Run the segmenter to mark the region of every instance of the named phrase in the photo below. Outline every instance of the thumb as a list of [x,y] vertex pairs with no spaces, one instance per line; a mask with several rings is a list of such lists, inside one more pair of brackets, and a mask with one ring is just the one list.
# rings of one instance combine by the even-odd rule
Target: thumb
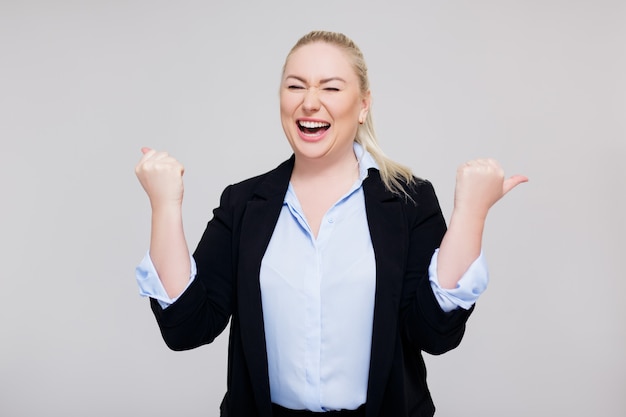
[[151,150],[152,150],[151,148],[147,147],[143,147],[142,146],[141,151],[144,155],[150,151]]
[[504,181],[503,186],[503,195],[504,195],[520,184],[523,183],[528,182],[529,180],[526,176],[520,175],[514,175]]

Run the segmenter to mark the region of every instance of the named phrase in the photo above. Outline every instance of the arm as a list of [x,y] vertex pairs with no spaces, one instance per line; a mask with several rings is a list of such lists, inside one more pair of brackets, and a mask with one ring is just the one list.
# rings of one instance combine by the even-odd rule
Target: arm
[[136,174],[141,184],[149,197],[152,210],[150,249],[150,255],[156,270],[167,293],[170,298],[177,298],[188,285],[191,270],[188,247],[185,239],[182,220],[183,179],[184,167],[177,161],[164,152],[160,152],[147,148],[142,148],[143,156],[135,169]]
[[[427,182],[422,183],[416,197],[417,217],[410,219],[411,227],[409,245],[409,255],[403,292],[402,325],[405,329],[408,341],[417,348],[432,354],[441,354],[457,346],[461,341],[465,327],[465,322],[473,310],[472,306],[444,311],[430,285],[427,272],[433,252],[439,247],[438,260],[436,268],[440,285],[455,288],[458,282],[478,257],[481,251],[482,230],[488,209],[507,192],[519,183],[527,181],[526,177],[516,176],[504,182],[499,165],[494,161],[485,161],[488,167],[482,166],[483,161],[473,161],[459,168],[455,196],[455,214],[450,229],[446,230],[445,223],[432,186]],[[462,224],[463,219],[473,223],[468,226]],[[495,165],[497,171],[492,170]]]
[[415,205],[407,204],[406,209],[409,225],[407,261],[402,292],[400,323],[406,342],[416,349],[435,355],[444,353],[458,346],[464,334],[465,324],[474,309],[458,308],[448,312],[443,310],[431,286],[428,272],[432,256],[441,243],[446,231],[446,224],[433,188],[429,181],[418,182],[414,197]]
[[[143,148],[144,155],[136,168],[137,176],[149,197],[152,208],[152,228],[149,257],[168,297],[177,300],[165,309],[159,299],[151,298],[151,305],[165,342],[173,350],[190,349],[213,341],[226,327],[232,310],[233,293],[232,288],[231,232],[232,218],[229,201],[229,187],[223,192],[219,208],[214,210],[214,218],[209,222],[191,261],[183,230],[181,212],[183,192],[182,176],[184,171],[182,165],[165,153]],[[190,274],[196,278],[190,283]]]
[[438,256],[437,273],[440,285],[444,288],[452,289],[456,287],[458,282],[465,272],[478,257],[481,251],[483,231],[488,211],[495,203],[516,186],[529,180],[524,176],[515,175],[505,181],[503,171],[497,161],[490,159],[471,161],[461,166],[457,171],[454,207],[449,226],[441,244]]
[[191,349],[204,344],[210,343],[224,330],[232,313],[234,299],[233,286],[232,231],[232,206],[230,202],[230,187],[227,187],[222,194],[219,207],[213,211],[213,218],[209,221],[201,239],[193,255],[197,269],[197,275],[177,300],[164,310],[156,299],[151,299],[151,305],[165,342],[172,350],[182,350]]

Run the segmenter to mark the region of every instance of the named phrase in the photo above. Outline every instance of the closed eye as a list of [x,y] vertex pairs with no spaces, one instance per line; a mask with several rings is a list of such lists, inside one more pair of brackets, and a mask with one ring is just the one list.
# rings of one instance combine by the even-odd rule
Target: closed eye
[[287,89],[292,90],[300,90],[304,89],[304,87],[297,85],[289,85],[288,84]]
[[336,92],[340,91],[339,88],[331,87],[327,87],[323,89],[326,91]]

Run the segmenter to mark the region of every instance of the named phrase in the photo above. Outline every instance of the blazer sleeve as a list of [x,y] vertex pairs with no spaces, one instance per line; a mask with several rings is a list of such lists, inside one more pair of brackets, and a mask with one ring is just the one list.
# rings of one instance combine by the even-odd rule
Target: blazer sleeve
[[233,277],[234,265],[232,245],[233,213],[230,201],[231,185],[222,194],[219,207],[213,211],[213,218],[209,221],[201,239],[193,255],[197,268],[196,278],[178,300],[163,310],[155,299],[151,299],[151,306],[166,345],[174,350],[186,350],[212,342],[225,328],[233,311]]
[[432,185],[429,181],[419,181],[412,195],[415,205],[408,201],[405,205],[409,230],[407,261],[401,304],[401,325],[405,339],[415,348],[433,354],[443,354],[459,345],[465,330],[465,324],[473,309],[459,309],[449,312],[444,312],[436,299],[429,281],[428,268],[433,253],[439,246],[446,231],[446,224]]

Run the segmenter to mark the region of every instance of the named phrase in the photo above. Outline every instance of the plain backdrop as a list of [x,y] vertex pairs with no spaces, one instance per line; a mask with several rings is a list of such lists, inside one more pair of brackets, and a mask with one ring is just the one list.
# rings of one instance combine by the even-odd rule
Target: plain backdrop
[[430,385],[440,416],[626,416],[626,275],[624,271],[626,224],[626,3],[622,1],[541,0],[240,2],[234,1],[22,1],[0,0],[0,415],[8,417],[55,416],[217,416],[226,381],[226,332],[211,345],[180,353],[167,350],[145,299],[139,297],[133,270],[149,246],[149,203],[133,172],[142,145],[167,150],[185,164],[185,231],[193,250],[225,186],[271,169],[291,154],[278,119],[278,85],[284,56],[299,37],[314,28],[345,32],[361,46],[369,65],[374,102],[373,113],[383,149],[435,184],[446,218],[451,212],[456,166],[469,159],[488,156],[499,159],[508,174],[521,173],[531,178],[495,206],[488,219],[484,248],[490,268],[491,285],[479,302],[460,348],[440,357],[427,357]]

